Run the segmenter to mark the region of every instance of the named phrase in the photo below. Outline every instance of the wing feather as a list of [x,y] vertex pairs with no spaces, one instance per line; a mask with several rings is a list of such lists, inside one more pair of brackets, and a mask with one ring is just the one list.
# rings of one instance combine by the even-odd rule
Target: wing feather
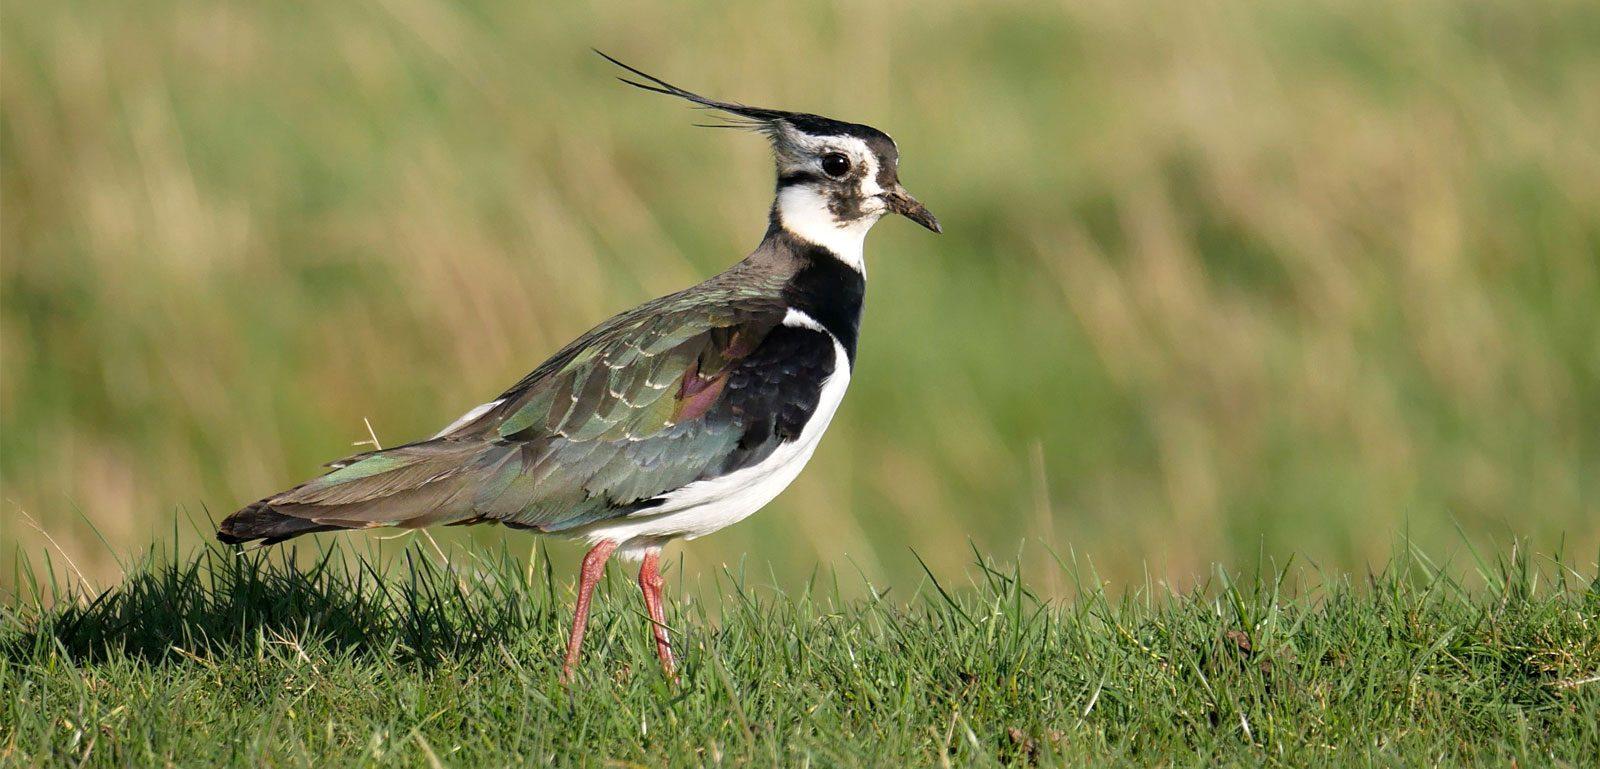
[[683,312],[624,326],[593,340],[590,346],[570,353],[565,363],[505,394],[494,415],[480,419],[475,427],[483,439],[522,449],[480,469],[482,482],[472,504],[475,515],[553,531],[613,515],[624,515],[640,503],[697,480],[736,449],[742,431],[738,426],[704,420],[721,393],[730,364],[753,351],[763,337],[782,322],[783,308],[774,302],[741,311]]
[[555,532],[632,512],[653,498],[686,485],[723,466],[740,447],[744,428],[734,416],[712,410],[725,395],[726,377],[733,364],[751,354],[782,320],[786,311],[776,286],[728,284],[709,302],[705,292],[667,296],[609,320],[556,353],[476,415],[425,441],[353,456],[330,464],[331,472],[241,510],[234,530],[223,525],[229,541],[268,537],[274,540],[317,529],[411,526],[496,520]]

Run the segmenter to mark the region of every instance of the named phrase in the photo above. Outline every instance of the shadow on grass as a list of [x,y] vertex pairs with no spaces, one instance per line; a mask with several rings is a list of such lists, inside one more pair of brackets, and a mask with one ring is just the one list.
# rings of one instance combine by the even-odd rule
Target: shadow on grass
[[209,546],[185,562],[164,561],[156,552],[124,581],[87,601],[65,600],[20,624],[22,633],[0,635],[0,658],[19,663],[39,659],[48,646],[76,661],[100,661],[120,655],[158,664],[279,642],[316,643],[330,650],[428,665],[473,654],[494,639],[530,628],[545,618],[553,601],[531,595],[514,559],[502,551],[498,559],[475,560],[469,580],[406,549],[401,568],[379,567],[333,546],[308,568],[298,566],[296,552],[237,553]]

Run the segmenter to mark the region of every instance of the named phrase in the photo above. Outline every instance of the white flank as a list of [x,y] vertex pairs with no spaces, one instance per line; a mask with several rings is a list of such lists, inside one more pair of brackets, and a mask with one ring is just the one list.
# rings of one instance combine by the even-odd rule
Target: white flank
[[490,402],[478,405],[434,435],[432,439],[443,437],[472,422],[496,406],[500,405],[504,400],[495,400]]
[[822,331],[832,342],[835,354],[835,370],[823,383],[817,407],[796,440],[781,445],[762,462],[719,478],[697,481],[666,495],[664,504],[642,512],[636,517],[605,521],[572,533],[587,539],[592,544],[608,539],[622,544],[616,555],[635,559],[643,556],[649,546],[659,546],[664,540],[679,537],[694,539],[742,520],[766,505],[793,481],[807,463],[841,402],[850,380],[850,362],[843,346],[812,317],[791,307],[784,320],[784,325]]

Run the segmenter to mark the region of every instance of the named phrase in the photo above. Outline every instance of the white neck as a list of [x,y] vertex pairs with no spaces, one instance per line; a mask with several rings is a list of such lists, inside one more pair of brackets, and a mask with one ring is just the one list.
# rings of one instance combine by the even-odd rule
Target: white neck
[[778,194],[776,204],[777,217],[782,227],[799,238],[829,250],[848,266],[864,274],[864,238],[878,218],[873,215],[852,223],[840,223],[829,209],[827,200],[806,184],[783,187]]

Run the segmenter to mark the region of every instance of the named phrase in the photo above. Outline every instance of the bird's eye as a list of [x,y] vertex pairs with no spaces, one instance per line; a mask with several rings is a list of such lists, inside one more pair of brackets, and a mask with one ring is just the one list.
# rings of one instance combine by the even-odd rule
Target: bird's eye
[[839,153],[829,153],[822,156],[821,161],[822,170],[831,177],[840,178],[848,173],[851,166],[850,160],[844,155]]

